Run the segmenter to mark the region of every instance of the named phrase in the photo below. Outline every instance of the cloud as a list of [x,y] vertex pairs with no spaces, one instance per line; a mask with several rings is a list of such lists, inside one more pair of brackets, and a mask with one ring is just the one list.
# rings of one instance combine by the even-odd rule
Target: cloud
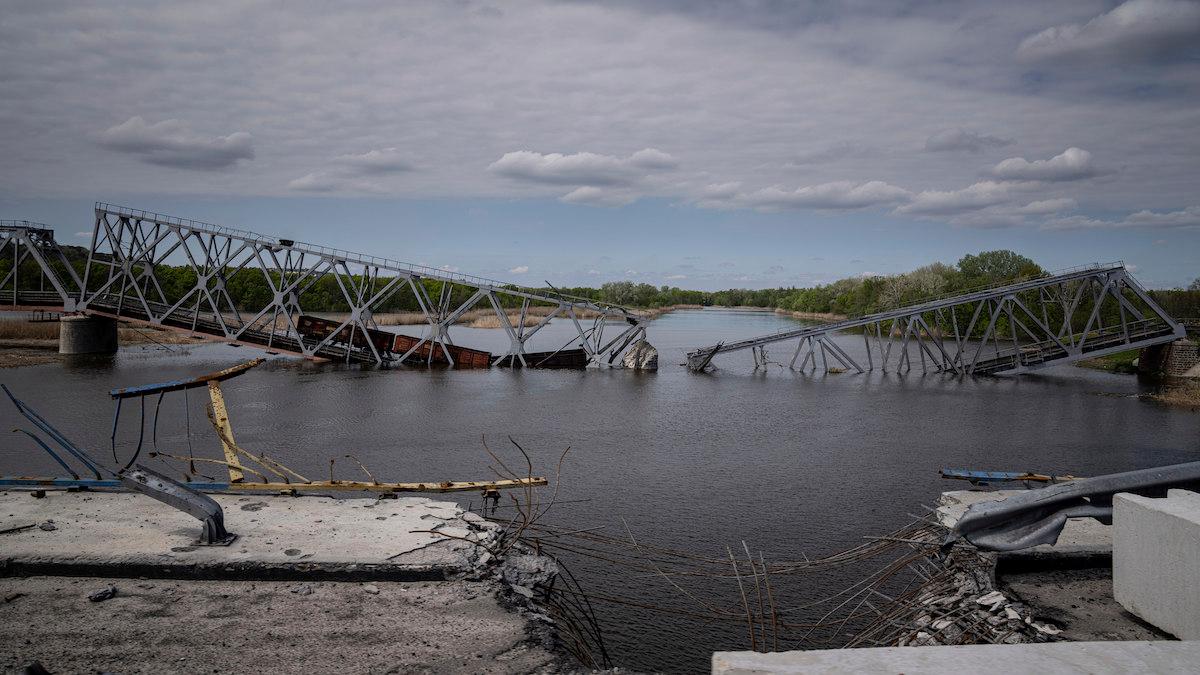
[[1070,147],[1062,153],[1047,160],[1036,160],[1031,162],[1021,157],[1009,158],[997,164],[991,171],[992,175],[1003,180],[1018,181],[1047,181],[1052,182],[1081,180],[1099,175],[1100,171],[1093,166],[1091,152],[1075,147]]
[[636,200],[638,195],[626,189],[608,189],[591,186],[582,186],[559,198],[561,202],[604,207],[617,207],[626,205]]
[[1110,59],[1124,61],[1166,55],[1177,50],[1193,47],[1200,38],[1200,3],[1186,0],[1130,0],[1082,24],[1072,23],[1053,26],[1024,39],[1016,51],[1021,61],[1030,62],[1062,59]]
[[515,267],[508,270],[510,274],[524,274],[529,272],[529,266],[525,265],[520,265]]
[[665,277],[666,280],[683,280],[689,278],[684,274],[672,274]]
[[797,169],[819,164],[831,164],[847,159],[876,157],[881,153],[879,148],[856,142],[841,142],[822,148],[798,153],[781,166],[785,169]]
[[925,150],[931,152],[944,152],[963,151],[971,153],[981,153],[985,148],[996,147],[1001,147],[1013,144],[1015,140],[965,130],[961,128],[942,130],[930,136],[925,140]]
[[291,190],[309,192],[331,192],[340,189],[344,184],[343,180],[327,172],[313,172],[287,182],[287,188]]
[[658,171],[675,167],[676,163],[672,156],[653,148],[645,148],[625,158],[588,152],[583,152],[567,155],[556,153],[545,154],[526,150],[507,153],[487,167],[490,172],[515,180],[551,185],[604,186],[631,186],[649,171]]
[[348,170],[365,175],[377,175],[404,172],[413,170],[413,166],[405,159],[396,147],[371,150],[361,154],[346,154],[336,157],[335,161],[345,166]]
[[81,238],[91,238],[94,232],[91,231],[81,231],[73,233],[75,236]]
[[1016,209],[1016,212],[1021,214],[1040,215],[1052,214],[1076,209],[1078,205],[1075,199],[1067,198],[1055,198],[1051,199],[1033,201]]
[[914,196],[910,203],[899,206],[896,213],[915,215],[944,215],[961,213],[1004,203],[1010,198],[1010,186],[994,181],[981,181],[962,189],[949,191],[929,190],[921,192]]
[[1168,212],[1156,212],[1148,210],[1142,210],[1117,220],[1108,220],[1079,215],[1047,220],[1042,227],[1046,229],[1088,229],[1111,228],[1200,228],[1200,206],[1190,206],[1180,210]]
[[204,137],[193,134],[185,123],[177,119],[169,119],[149,125],[141,116],[134,116],[122,123],[106,130],[98,135],[98,142],[107,149],[134,155],[143,161],[155,165],[186,169],[211,171],[230,167],[240,160],[251,160],[255,156],[252,136],[245,132],[236,132],[226,136]]
[[881,181],[857,183],[850,181],[838,181],[811,186],[800,187],[790,191],[776,186],[762,189],[748,193],[740,193],[731,198],[738,204],[755,208],[770,210],[797,208],[830,209],[853,209],[894,204],[908,200],[912,196],[908,191]]

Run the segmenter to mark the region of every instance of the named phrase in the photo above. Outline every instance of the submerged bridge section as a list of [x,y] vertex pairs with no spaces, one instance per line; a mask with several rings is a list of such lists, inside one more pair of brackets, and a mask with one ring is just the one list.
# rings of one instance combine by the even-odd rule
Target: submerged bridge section
[[[825,371],[856,370],[911,371],[917,362],[921,369],[959,374],[1014,374],[1172,341],[1185,336],[1185,329],[1158,306],[1121,263],[1080,268],[843,321],[812,326],[697,349],[687,354],[687,366],[695,372],[706,370],[718,354],[752,349],[756,368],[768,365],[767,347],[786,344],[790,368],[815,371],[819,365]],[[831,338],[837,332],[861,332],[864,350],[849,350]]]
[[[493,361],[526,366],[526,343],[554,318],[569,319],[574,329],[573,347],[582,349],[589,365],[608,366],[646,330],[636,315],[625,309],[539,289],[526,288],[474,276],[133,209],[97,203],[91,242],[82,271],[73,266],[47,227],[23,221],[0,221],[0,256],[14,263],[0,285],[0,309],[52,309],[131,320],[301,355],[367,363],[455,363],[456,350],[448,329],[469,310],[483,306],[495,313],[511,342],[507,352]],[[401,294],[411,294],[424,320],[421,337],[400,341],[380,329],[374,315]],[[333,302],[343,307],[336,320],[307,320],[305,306],[328,290],[330,277],[335,281]],[[246,282],[248,273],[262,292],[245,294],[239,307],[230,295],[230,284]],[[525,326],[534,306],[547,312],[535,325]],[[320,325],[320,331],[305,331],[305,326]]]

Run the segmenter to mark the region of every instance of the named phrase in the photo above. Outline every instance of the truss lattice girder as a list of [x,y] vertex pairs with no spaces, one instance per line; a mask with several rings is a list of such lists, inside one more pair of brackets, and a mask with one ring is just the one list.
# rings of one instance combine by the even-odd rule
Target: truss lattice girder
[[[958,374],[1012,374],[1167,342],[1183,337],[1185,328],[1162,310],[1121,264],[1088,267],[852,319],[797,329],[698,349],[688,353],[688,367],[695,371],[704,370],[718,354],[751,349],[756,369],[768,366],[767,347],[773,344],[796,341],[789,368],[816,371],[818,358],[824,371],[830,371],[834,360],[845,370],[911,371],[917,359],[922,369]],[[865,365],[830,338],[835,332],[861,330],[866,356]],[[1104,325],[1105,313],[1118,316],[1116,324]],[[1050,315],[1061,316],[1061,323],[1051,322]]]
[[[267,237],[260,234],[104,204],[96,204],[94,230],[84,277],[62,298],[82,311],[125,317],[300,354],[365,362],[408,362],[422,345],[429,344],[427,363],[437,349],[453,364],[449,328],[467,311],[484,302],[492,308],[510,339],[509,353],[499,358],[523,364],[524,344],[554,317],[569,317],[593,366],[612,365],[615,345],[627,346],[631,340],[602,342],[604,321],[619,320],[627,324],[618,338],[631,336],[642,327],[637,316],[623,309],[580,298],[515,287],[484,279],[337,249]],[[390,297],[406,289],[414,294],[427,325],[418,343],[405,354],[382,353],[371,339],[358,341],[366,347],[355,347],[355,337],[378,327],[373,315]],[[320,340],[306,339],[295,323],[302,312],[305,293],[326,277],[334,278],[339,298],[350,310],[335,330]],[[234,275],[248,268],[262,272],[271,296],[261,307],[238,308],[225,286]],[[157,272],[171,255],[191,270],[196,282],[179,297],[170,299]],[[552,313],[529,330],[523,323],[531,302],[552,305]],[[504,296],[519,298],[523,309],[515,328],[500,302]],[[467,302],[451,307],[454,287],[472,289]],[[582,309],[596,314],[595,326],[586,330],[576,317]],[[435,301],[421,280],[442,282],[442,294]],[[346,328],[350,333],[349,341],[334,340]]]
[[[53,230],[41,224],[27,221],[6,221],[0,221],[0,257],[12,261],[12,267],[0,281],[0,299],[10,306],[33,305],[57,305],[61,303],[65,311],[73,311],[82,282],[56,242]],[[32,280],[21,274],[21,266],[31,260],[37,263],[39,272]],[[51,289],[44,288],[48,283]]]

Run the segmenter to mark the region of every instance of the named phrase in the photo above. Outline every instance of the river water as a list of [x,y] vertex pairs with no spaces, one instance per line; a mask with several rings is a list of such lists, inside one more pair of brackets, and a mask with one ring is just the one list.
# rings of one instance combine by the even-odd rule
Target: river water
[[[800,374],[776,365],[755,373],[749,352],[718,356],[716,372],[696,375],[680,366],[689,348],[796,327],[797,321],[770,313],[708,309],[671,312],[649,324],[649,339],[660,349],[660,372],[602,371],[374,369],[310,363],[280,356],[224,386],[239,444],[262,450],[309,476],[328,476],[330,457],[336,457],[339,478],[353,478],[358,468],[342,456],[353,453],[381,480],[483,479],[490,476],[480,437],[515,460],[505,445],[510,434],[529,450],[541,473],[551,473],[561,451],[570,445],[553,522],[622,536],[627,526],[640,540],[716,557],[744,542],[770,560],[827,554],[905,524],[942,490],[957,487],[937,477],[943,466],[1090,475],[1193,460],[1200,456],[1200,414],[1138,399],[1153,386],[1136,378],[1064,366],[1017,378],[958,379],[934,374]],[[80,445],[107,450],[112,411],[108,389],[209,372],[261,354],[249,348],[205,344],[171,352],[152,347],[129,347],[114,356],[0,371],[0,379]],[[643,670],[704,671],[712,650],[747,647],[745,627],[710,623],[619,605],[596,603],[615,664]],[[585,589],[601,594],[639,597],[649,604],[687,605],[662,580],[590,561],[568,559]],[[159,447],[185,453],[188,423],[195,452],[217,458],[219,448],[203,413],[204,390],[193,391],[185,424],[183,396],[167,396],[158,429]],[[4,434],[0,439],[0,473],[57,474],[56,466],[22,436]],[[454,328],[458,344],[500,351],[508,343],[501,330]],[[780,587],[779,605],[797,605],[837,588],[829,585]],[[530,349],[555,349],[571,338],[570,323],[555,320]],[[137,408],[126,405],[119,448],[127,452],[136,439]],[[0,428],[28,427],[5,400],[0,403]],[[837,337],[856,360],[864,353],[861,336]],[[791,353],[781,346],[770,358],[786,363]]]

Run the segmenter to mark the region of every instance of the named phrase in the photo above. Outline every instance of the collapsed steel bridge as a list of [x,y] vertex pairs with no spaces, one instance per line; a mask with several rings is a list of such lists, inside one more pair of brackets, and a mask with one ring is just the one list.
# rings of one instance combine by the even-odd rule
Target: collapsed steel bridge
[[[803,371],[821,368],[827,372],[880,370],[911,371],[917,359],[923,372],[932,370],[960,375],[1014,374],[1169,342],[1185,336],[1185,328],[1158,306],[1121,263],[1084,267],[860,317],[700,348],[687,353],[688,369],[698,372],[706,370],[718,354],[751,349],[756,369],[768,365],[767,346],[795,342],[787,367]],[[858,359],[831,337],[837,332],[861,331],[865,351],[855,349]]]
[[[584,352],[589,366],[611,366],[627,347],[646,332],[636,313],[586,299],[413,264],[97,202],[91,242],[82,276],[77,273],[46,226],[24,221],[0,221],[0,255],[13,259],[14,265],[0,284],[0,309],[53,309],[129,320],[315,358],[383,364],[443,361],[455,365],[449,328],[467,312],[480,304],[494,312],[510,340],[509,350],[492,362],[525,366],[526,343],[554,318],[570,319],[576,335],[572,340]],[[380,333],[375,313],[398,294],[411,292],[425,320],[422,336],[401,352],[393,352],[391,343],[376,339]],[[348,311],[320,336],[302,332],[298,324],[317,281],[331,276]],[[260,271],[269,294],[253,307],[237,307],[226,286],[235,275],[246,269]],[[182,265],[191,273],[190,288],[178,290],[160,276],[164,265]],[[536,325],[526,326],[528,313],[533,306],[551,308]],[[520,304],[515,326],[502,302],[506,298]],[[40,274],[20,276],[20,267],[29,260],[36,261]],[[456,288],[470,293],[464,302],[451,302]],[[424,280],[438,281],[434,298]]]

